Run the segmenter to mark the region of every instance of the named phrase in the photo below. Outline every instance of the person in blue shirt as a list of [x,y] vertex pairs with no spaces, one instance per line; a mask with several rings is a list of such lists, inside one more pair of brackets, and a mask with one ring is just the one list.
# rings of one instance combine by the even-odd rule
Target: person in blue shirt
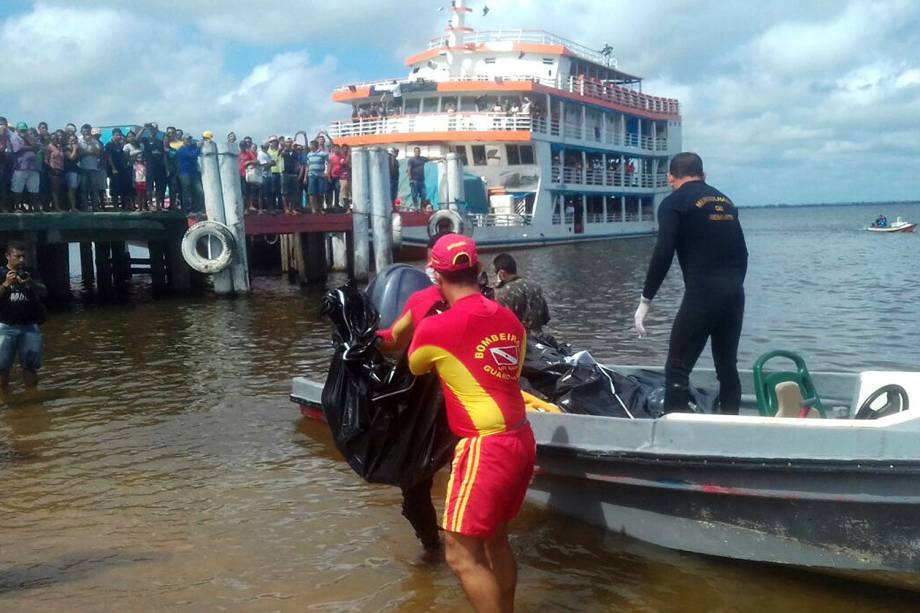
[[189,215],[197,215],[203,212],[204,208],[203,190],[198,166],[199,148],[194,142],[190,134],[183,137],[183,144],[177,151],[175,156],[176,166],[182,193],[185,200],[184,205]]
[[302,172],[304,176],[304,182],[307,186],[309,201],[310,212],[315,213],[319,211],[325,213],[325,197],[327,190],[328,161],[329,153],[322,148],[317,140],[311,140],[310,145],[310,150],[304,154],[302,164]]

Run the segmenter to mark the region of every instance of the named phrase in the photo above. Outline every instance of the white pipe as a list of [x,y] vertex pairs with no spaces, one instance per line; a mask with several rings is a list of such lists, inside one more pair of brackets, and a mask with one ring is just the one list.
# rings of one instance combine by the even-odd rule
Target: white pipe
[[241,187],[241,179],[238,166],[239,146],[235,143],[224,143],[217,144],[219,166],[226,224],[230,229],[235,241],[235,247],[230,269],[233,284],[233,288],[236,293],[249,293],[251,289],[249,273],[247,247],[244,224],[244,206]]
[[[205,201],[205,207],[208,220],[226,224],[226,219],[224,211],[223,197],[216,145],[213,141],[204,140],[201,147],[201,156],[202,184]],[[233,291],[232,271],[228,268],[220,272],[212,274],[214,290],[219,295],[230,295]],[[219,243],[215,240],[208,245],[209,249],[220,249]]]
[[446,154],[446,177],[449,197],[448,202],[448,208],[455,211],[462,209],[466,213],[465,198],[465,192],[463,184],[463,172],[462,163],[459,157],[456,153],[452,152]]
[[354,265],[354,276],[356,280],[363,281],[367,280],[369,275],[369,224],[368,215],[370,211],[370,196],[368,170],[368,152],[365,148],[355,147],[352,151],[352,165],[351,170]]
[[386,152],[378,147],[370,149],[368,166],[371,201],[371,224],[373,236],[375,263],[375,271],[379,274],[384,268],[392,263],[392,235],[390,225],[390,216],[392,205],[388,198],[389,188],[389,175],[385,171],[387,167]]

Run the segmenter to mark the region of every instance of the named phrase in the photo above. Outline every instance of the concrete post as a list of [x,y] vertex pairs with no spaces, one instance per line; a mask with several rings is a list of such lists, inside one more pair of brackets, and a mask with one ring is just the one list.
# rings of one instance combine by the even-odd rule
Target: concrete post
[[375,264],[375,269],[377,273],[392,263],[392,232],[390,224],[390,218],[392,205],[388,197],[389,191],[389,175],[384,172],[386,168],[386,154],[381,148],[375,147],[370,150],[368,164],[371,199],[371,222],[373,237]]
[[466,213],[466,208],[465,193],[463,181],[463,169],[462,162],[456,153],[452,152],[446,155],[446,178],[448,186],[448,209]]
[[368,150],[356,146],[352,151],[352,207],[353,227],[354,279],[361,281],[367,281],[369,274],[369,225],[368,215],[370,211],[369,162]]
[[241,180],[238,167],[239,148],[236,143],[219,143],[217,147],[225,220],[234,237],[235,248],[230,268],[233,288],[236,293],[249,293],[251,289],[248,264],[247,244],[245,239],[244,216],[244,205],[241,187]]
[[[202,143],[201,154],[202,185],[204,193],[206,213],[209,220],[225,224],[226,220],[224,209],[223,196],[216,144],[212,141],[206,140]],[[214,290],[218,295],[230,295],[233,291],[233,284],[231,272],[229,268],[212,275]],[[215,240],[212,249],[220,249],[219,245]]]
[[332,271],[341,272],[347,270],[348,264],[346,241],[346,237],[345,233],[331,233]]

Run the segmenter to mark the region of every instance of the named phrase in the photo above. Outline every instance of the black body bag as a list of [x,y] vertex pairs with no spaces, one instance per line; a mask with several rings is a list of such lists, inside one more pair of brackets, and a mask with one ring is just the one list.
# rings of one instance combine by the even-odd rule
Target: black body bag
[[351,282],[329,292],[323,298],[322,311],[334,324],[334,352],[322,396],[322,408],[337,447],[353,470],[368,482],[394,485],[409,488],[429,478],[450,459],[456,440],[447,427],[443,398],[436,374],[414,377],[409,370],[405,355],[395,364],[384,356],[376,346],[376,333],[379,316],[363,292]]

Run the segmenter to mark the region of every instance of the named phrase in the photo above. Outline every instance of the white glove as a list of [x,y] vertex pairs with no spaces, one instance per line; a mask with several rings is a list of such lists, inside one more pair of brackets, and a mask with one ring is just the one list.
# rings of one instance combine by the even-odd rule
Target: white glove
[[634,316],[634,324],[640,338],[646,337],[647,333],[644,325],[644,321],[650,309],[651,304],[651,300],[647,299],[644,296],[640,298],[640,302]]

